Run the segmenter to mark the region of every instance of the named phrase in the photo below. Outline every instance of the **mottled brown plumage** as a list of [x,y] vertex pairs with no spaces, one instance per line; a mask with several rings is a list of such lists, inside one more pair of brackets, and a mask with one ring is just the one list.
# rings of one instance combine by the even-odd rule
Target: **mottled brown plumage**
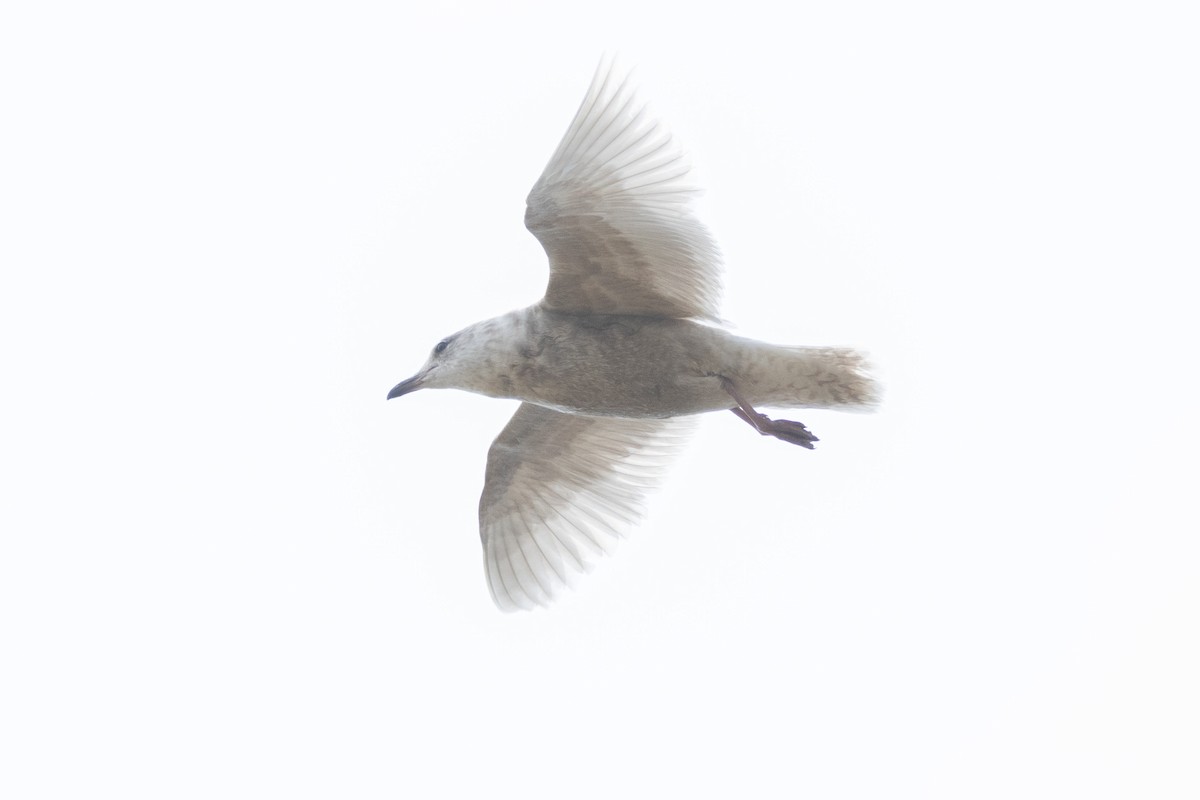
[[456,388],[524,402],[490,449],[479,513],[488,583],[498,607],[507,610],[547,604],[638,522],[645,493],[655,485],[685,437],[693,414],[728,409],[762,434],[811,449],[816,439],[802,423],[767,418],[755,406],[866,409],[877,401],[877,386],[864,371],[862,355],[848,348],[771,346],[715,328],[720,292],[720,257],[713,239],[690,211],[689,168],[675,142],[635,101],[627,79],[602,63],[574,120],[527,200],[526,224],[543,245],[551,265],[546,297],[532,306],[472,325],[440,342],[420,372],[392,389],[389,399],[422,388]]

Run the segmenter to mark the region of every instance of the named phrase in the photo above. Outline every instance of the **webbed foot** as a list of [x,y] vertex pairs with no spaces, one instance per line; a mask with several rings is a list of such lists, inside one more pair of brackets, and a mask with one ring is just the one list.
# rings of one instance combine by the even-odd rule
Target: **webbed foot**
[[772,436],[787,442],[801,446],[807,449],[814,449],[814,443],[820,440],[811,433],[803,423],[790,420],[774,420],[763,414],[754,411],[748,412],[740,407],[734,407],[731,411],[756,429],[760,434]]
[[814,449],[814,443],[820,440],[811,433],[803,423],[790,420],[774,420],[756,410],[741,396],[732,380],[721,376],[722,386],[738,404],[729,410],[756,429],[761,435],[774,437],[808,449]]

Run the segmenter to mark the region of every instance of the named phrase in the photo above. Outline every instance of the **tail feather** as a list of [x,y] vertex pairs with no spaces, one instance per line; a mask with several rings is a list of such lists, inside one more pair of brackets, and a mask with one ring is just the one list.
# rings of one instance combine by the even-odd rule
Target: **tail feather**
[[870,411],[877,407],[881,398],[881,385],[872,377],[866,353],[849,348],[789,346],[775,346],[759,356],[765,361],[745,385],[749,396],[758,404],[784,408],[827,408],[849,411]]

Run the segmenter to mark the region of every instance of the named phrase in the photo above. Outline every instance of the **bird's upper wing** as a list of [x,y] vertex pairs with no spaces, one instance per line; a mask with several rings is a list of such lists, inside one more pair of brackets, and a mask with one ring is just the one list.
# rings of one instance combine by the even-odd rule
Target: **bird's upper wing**
[[691,212],[689,202],[697,191],[689,182],[689,166],[671,135],[652,119],[635,97],[627,77],[602,61],[583,102],[559,146],[528,197],[525,224],[544,246],[550,260],[550,278],[543,304],[554,310],[612,314],[633,314],[716,319],[720,292],[720,254],[710,234]]
[[495,603],[505,611],[548,604],[602,555],[609,553],[642,514],[642,501],[647,491],[656,486],[666,466],[685,441],[691,418],[647,419],[592,417],[562,413],[524,402],[489,451],[479,515],[487,578]]

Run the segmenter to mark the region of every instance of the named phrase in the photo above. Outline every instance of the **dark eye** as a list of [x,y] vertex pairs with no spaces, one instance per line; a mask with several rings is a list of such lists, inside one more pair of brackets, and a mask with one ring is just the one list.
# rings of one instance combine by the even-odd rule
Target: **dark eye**
[[438,354],[442,353],[449,345],[449,340],[442,340],[434,347],[434,352]]

